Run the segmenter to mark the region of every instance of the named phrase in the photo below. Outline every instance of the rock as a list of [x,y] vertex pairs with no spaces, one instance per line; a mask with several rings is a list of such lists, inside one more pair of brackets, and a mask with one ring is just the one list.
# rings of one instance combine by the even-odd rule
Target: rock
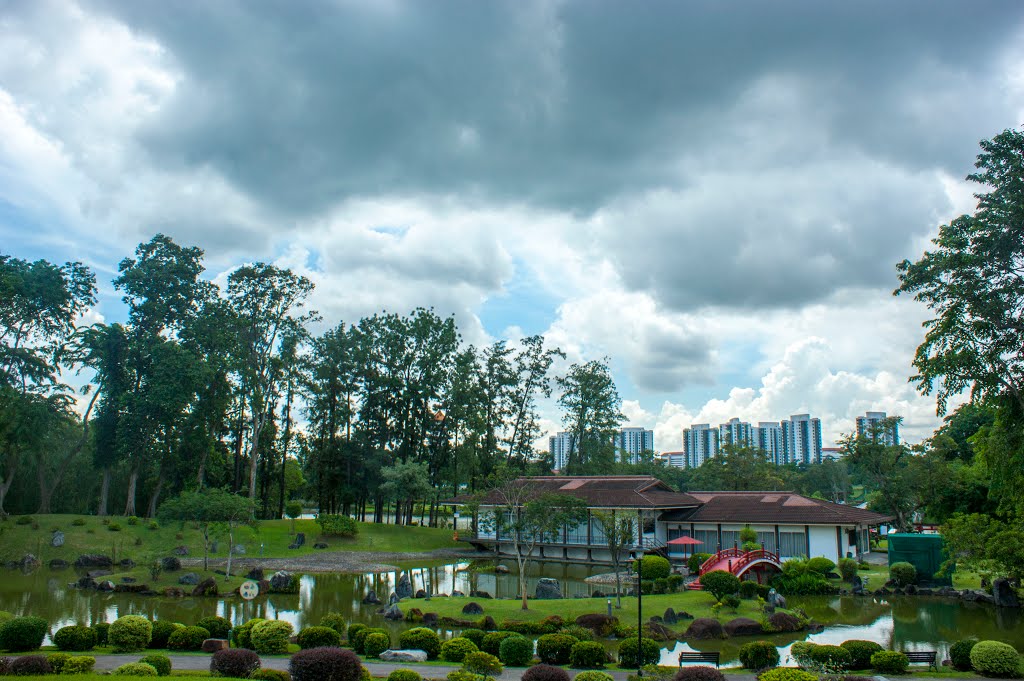
[[462,609],[462,614],[469,615],[481,615],[485,612],[479,604],[474,601],[466,604]]
[[362,600],[362,604],[382,604],[379,598],[374,590],[370,590],[367,594]]
[[649,622],[644,626],[645,631],[644,636],[646,638],[648,637],[656,641],[666,641],[676,639],[676,634],[671,630],[662,624],[655,622]]
[[510,574],[510,568],[503,564],[498,564],[495,568],[495,574]]
[[662,617],[658,615],[654,615],[649,618],[649,623],[659,624],[663,624],[665,622],[664,621]]
[[537,583],[535,591],[535,599],[561,599],[562,595],[559,582],[551,578],[540,578]]
[[1002,607],[1020,608],[1020,602],[1014,589],[1006,578],[1001,577],[994,580],[992,584],[992,594],[995,605]]
[[714,639],[721,638],[724,633],[723,627],[716,619],[708,618],[698,618],[693,620],[685,632],[685,638],[701,640],[706,639]]
[[137,582],[136,578],[125,576],[127,577],[122,577],[122,582],[126,584],[130,584],[135,583]]
[[34,554],[25,554],[19,562],[19,567],[25,570],[29,570],[37,568],[42,564]]
[[873,593],[876,595],[890,595],[893,593],[887,588],[883,587],[878,589]]
[[901,587],[897,587],[892,590],[893,595],[904,595],[905,593],[904,589]]
[[404,615],[397,604],[392,604],[384,611],[383,616],[385,619],[393,621],[399,621],[403,619]]
[[809,622],[806,628],[809,633],[818,633],[823,632],[825,628],[823,624],[815,622]]
[[171,551],[174,555],[182,557],[189,555],[189,550],[185,545],[180,545]]
[[186,594],[184,590],[180,588],[171,586],[169,587],[165,587],[162,592],[163,596],[170,598],[184,598]]
[[199,584],[200,580],[199,575],[193,572],[189,572],[179,577],[178,584],[183,585],[194,586]]
[[181,562],[179,558],[172,556],[162,558],[160,562],[161,569],[168,571],[176,571],[181,569]]
[[792,614],[781,612],[775,612],[768,619],[768,623],[772,630],[784,633],[788,633],[800,631],[802,627],[799,619]]
[[979,598],[980,592],[970,590],[963,592],[962,598],[964,601],[971,602],[975,602],[981,599]]
[[917,589],[918,595],[923,596],[930,596],[934,594],[934,592],[931,588],[922,587]]
[[65,560],[61,559],[52,559],[49,563],[49,568],[53,570],[62,570],[67,568],[71,565]]
[[414,598],[420,599],[427,598],[428,594],[422,589],[415,591]]
[[209,577],[196,584],[191,593],[192,597],[209,596],[218,596],[218,590],[215,578]]
[[51,546],[56,547],[62,547],[65,542],[65,536],[63,532],[59,530],[53,532],[51,539]]
[[149,590],[148,585],[140,584],[119,584],[114,587],[114,593],[141,593]]
[[678,618],[673,608],[669,607],[664,613],[663,618],[664,623],[670,625],[674,625],[678,623]]
[[740,636],[744,636],[759,635],[763,633],[762,625],[757,621],[747,618],[740,617],[727,622],[724,626],[724,630],[729,637]]
[[479,622],[479,628],[484,631],[496,631],[498,627],[493,617],[489,615],[485,615],[483,619]]
[[116,586],[109,580],[105,580],[96,584],[97,591],[106,592],[113,592]]
[[118,563],[121,568],[129,570],[134,568],[136,565],[135,561],[129,558],[125,558]]
[[400,577],[395,587],[395,593],[398,595],[399,599],[410,598],[413,594],[413,588],[409,574],[403,572]]
[[214,653],[220,650],[228,649],[229,645],[228,641],[224,639],[214,639],[210,638],[203,641],[201,648],[202,652],[210,653]]
[[469,595],[471,598],[492,599],[494,598],[490,593],[483,591],[471,591]]
[[464,593],[458,590],[453,590],[452,594],[452,597],[464,597],[465,595]]
[[86,576],[92,579],[96,579],[102,577],[109,576],[113,573],[109,570],[94,570],[86,572]]
[[591,595],[592,598],[604,598],[607,596],[600,590],[594,590]]
[[786,599],[774,589],[770,589],[766,598],[766,602],[776,608],[786,609]]
[[854,575],[851,581],[851,590],[853,595],[864,595],[865,592],[864,585],[862,578],[858,575]]
[[287,547],[290,549],[297,549],[305,545],[306,539],[305,534],[300,532],[296,534],[295,538],[292,543]]
[[392,592],[390,596],[389,597],[389,602],[388,600],[389,605],[393,605],[399,602],[400,599],[397,594],[398,593]]
[[269,581],[270,592],[279,593],[291,593],[296,591],[293,581],[296,581],[291,573],[287,571],[278,571],[273,574]]
[[428,612],[423,614],[422,619],[422,625],[426,627],[432,628],[436,627],[439,618],[437,613],[432,612]]
[[676,615],[679,620],[693,620],[695,616],[685,611],[679,611]]
[[78,588],[83,589],[91,589],[96,588],[96,583],[94,579],[87,576],[83,576],[78,580],[77,584]]
[[250,580],[258,581],[262,581],[264,578],[264,571],[260,568],[253,568],[246,574],[246,578]]
[[421,610],[417,608],[412,608],[405,616],[406,621],[411,622],[421,622],[423,618],[423,614]]
[[313,548],[316,549],[325,549],[329,548],[328,544],[327,544],[323,542],[316,542],[318,543],[314,543]]
[[112,568],[113,562],[110,557],[97,554],[80,555],[74,562],[74,567],[82,569],[99,568]]
[[240,544],[235,544],[231,549],[231,553],[235,555],[245,555],[246,551],[245,546]]
[[387,650],[380,653],[379,658],[381,662],[427,662],[427,652],[419,650]]

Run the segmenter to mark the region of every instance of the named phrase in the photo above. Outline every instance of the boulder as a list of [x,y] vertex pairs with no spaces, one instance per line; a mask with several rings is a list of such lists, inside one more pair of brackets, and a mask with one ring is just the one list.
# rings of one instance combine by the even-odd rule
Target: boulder
[[410,598],[413,594],[413,588],[409,574],[403,572],[400,577],[395,587],[395,593],[398,595],[399,599]]
[[865,592],[864,585],[862,578],[858,575],[854,575],[851,581],[851,590],[853,595],[864,595]]
[[306,538],[304,533],[300,532],[301,533],[297,533],[292,543],[287,547],[290,549],[296,549],[300,548],[305,545]]
[[412,608],[405,616],[406,621],[411,622],[421,622],[423,618],[423,614],[421,610],[417,608]]
[[185,545],[180,545],[171,551],[175,555],[181,557],[189,555],[189,550]]
[[433,628],[437,626],[439,618],[437,613],[432,612],[428,612],[423,614],[422,619],[422,625],[426,627]]
[[329,548],[328,544],[327,544],[323,542],[316,542],[313,546],[314,549],[325,549]]
[[678,623],[678,618],[673,608],[667,608],[662,617],[664,623],[670,625],[674,625]]
[[489,593],[485,591],[471,591],[469,595],[471,598],[492,599],[494,597]]
[[770,589],[767,596],[766,601],[768,604],[776,608],[786,609],[786,599],[774,589]]
[[106,592],[113,592],[116,586],[109,580],[104,580],[97,583],[96,586],[97,591]]
[[992,584],[992,594],[995,605],[1002,607],[1020,608],[1020,602],[1014,589],[1006,578],[1001,577],[994,580]]
[[39,567],[41,563],[35,555],[28,553],[30,554],[25,554],[19,562],[19,567],[25,570],[31,570]]
[[724,633],[723,627],[716,619],[708,618],[698,618],[693,620],[685,632],[685,639],[695,639],[700,640],[721,638]]
[[695,616],[685,611],[680,611],[675,614],[679,620],[693,620]]
[[493,617],[489,615],[485,615],[482,619],[479,624],[479,629],[486,631],[496,631],[498,627]]
[[86,576],[81,576],[77,582],[78,588],[83,589],[89,589],[96,588],[96,583],[94,579],[90,577]]
[[264,571],[260,568],[253,568],[246,574],[246,578],[251,580],[258,581],[262,581],[264,578]]
[[934,594],[934,592],[931,588],[921,587],[917,589],[917,594],[921,596],[930,596]]
[[71,565],[65,560],[57,558],[58,559],[52,559],[49,563],[49,568],[53,570],[62,570],[67,568]]
[[184,590],[178,587],[169,586],[163,589],[162,593],[164,597],[173,598],[184,598],[186,594]]
[[387,650],[380,653],[379,658],[381,662],[426,662],[428,656],[425,651],[417,650]]
[[458,590],[453,590],[452,594],[452,597],[464,597],[465,595],[464,593]]
[[224,650],[229,648],[229,642],[225,639],[214,639],[210,638],[203,641],[201,648],[202,652],[210,653],[214,653],[220,650]]
[[136,565],[135,561],[129,558],[125,558],[118,563],[121,568],[129,570],[134,568]]
[[887,588],[883,587],[878,589],[873,593],[876,595],[891,595],[892,591]]
[[393,591],[389,597],[389,602],[388,600],[389,605],[397,604],[400,600],[399,596],[394,592]]
[[55,530],[52,535],[51,540],[51,547],[62,547],[65,542],[65,536],[63,532],[59,530]]
[[768,623],[772,630],[779,632],[788,633],[799,631],[802,629],[800,621],[796,616],[782,612],[776,612],[769,616]]
[[510,568],[506,565],[502,564],[495,565],[495,574],[510,574]]
[[748,618],[740,617],[729,621],[724,626],[724,630],[728,636],[732,637],[737,636],[744,636],[759,635],[764,633],[760,622]]
[[291,573],[286,571],[278,571],[273,574],[270,579],[270,589],[275,592],[285,593],[291,590],[292,581],[293,577]]
[[109,570],[93,570],[87,572],[85,576],[92,579],[98,579],[98,578],[112,575],[112,572]]
[[647,623],[644,628],[644,637],[657,641],[666,641],[676,639],[676,635],[672,630],[660,623],[652,621]]
[[199,584],[200,578],[198,574],[193,572],[188,572],[179,577],[178,584],[183,585],[194,586]]
[[215,578],[208,577],[197,584],[193,589],[191,593],[192,597],[207,596],[218,596],[218,590]]
[[415,591],[414,598],[420,599],[427,598],[428,594],[422,589]]
[[404,619],[404,615],[398,605],[399,604],[392,604],[384,611],[383,616],[385,619],[393,621],[400,621]]
[[162,558],[160,562],[161,569],[168,571],[176,571],[182,568],[180,559],[174,556]]
[[235,544],[231,549],[231,553],[235,555],[245,555],[246,551],[245,546],[240,544]]
[[114,587],[114,593],[140,593],[149,591],[148,585],[142,584],[119,584]]
[[82,569],[101,568],[111,568],[113,564],[113,560],[107,556],[96,554],[81,555],[75,560],[74,567]]
[[375,604],[382,604],[377,594],[374,590],[370,590],[362,600],[362,603],[370,605]]
[[559,582],[551,578],[540,578],[537,583],[535,591],[535,599],[561,599],[562,595]]
[[469,615],[481,615],[485,612],[479,604],[474,601],[466,604],[462,609],[462,614]]

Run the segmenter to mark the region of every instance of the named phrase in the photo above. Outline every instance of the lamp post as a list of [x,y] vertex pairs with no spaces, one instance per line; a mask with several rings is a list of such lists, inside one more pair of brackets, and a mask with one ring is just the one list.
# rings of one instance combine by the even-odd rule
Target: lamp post
[[643,622],[642,615],[642,562],[643,550],[640,548],[631,552],[631,559],[635,562],[637,574],[638,621],[638,626],[637,637],[638,641],[637,652],[637,673],[638,677],[643,677],[642,662],[642,626]]
[[458,542],[458,527],[459,513],[457,509],[453,515],[453,527],[454,531],[453,540]]

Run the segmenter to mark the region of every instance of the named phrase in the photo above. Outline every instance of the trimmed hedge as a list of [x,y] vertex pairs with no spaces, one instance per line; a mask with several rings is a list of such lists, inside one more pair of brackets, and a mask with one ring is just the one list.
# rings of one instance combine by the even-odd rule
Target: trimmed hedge
[[135,615],[127,615],[119,618],[110,625],[108,632],[108,642],[118,652],[132,652],[146,649],[152,637],[152,623],[146,618]]
[[809,651],[809,657],[815,665],[824,668],[828,671],[836,671],[849,669],[853,659],[852,654],[847,650],[839,646],[831,645],[817,645]]
[[399,644],[402,649],[409,649],[422,650],[427,653],[428,660],[436,660],[441,650],[441,642],[439,636],[431,629],[424,627],[416,627],[405,631],[399,635]]
[[54,644],[59,650],[66,651],[88,651],[95,647],[96,643],[96,632],[92,629],[88,627],[79,625],[72,625],[61,628],[53,634],[52,639]]
[[836,564],[828,558],[821,556],[810,558],[807,562],[808,569],[822,575],[827,575],[836,569]]
[[109,623],[104,622],[93,623],[90,628],[96,633],[96,645],[106,645],[108,642]]
[[335,629],[327,626],[312,626],[303,629],[298,633],[296,643],[303,649],[308,649],[320,647],[339,647],[341,643],[341,636]]
[[753,641],[745,644],[741,646],[738,654],[741,663],[744,668],[752,670],[760,670],[778,666],[780,659],[777,648],[774,644],[764,641]]
[[262,655],[283,654],[288,652],[289,640],[293,633],[293,627],[289,622],[278,620],[267,620],[254,625],[251,632],[251,638],[253,650]]
[[871,668],[871,658],[874,653],[884,650],[883,646],[873,641],[857,640],[848,640],[839,645],[848,651],[851,655],[850,669],[863,670]]
[[904,674],[909,666],[909,661],[907,657],[903,652],[884,650],[874,653],[871,657],[871,665],[873,669],[882,673],[895,674]]
[[320,626],[330,628],[336,631],[340,635],[345,635],[346,631],[345,620],[341,614],[336,612],[330,612],[321,617]]
[[594,636],[592,630],[577,624],[571,624],[563,627],[557,633],[575,638],[579,641],[592,641]]
[[70,654],[62,652],[51,653],[46,656],[47,661],[50,665],[54,674],[60,674],[64,668],[65,662],[71,658]]
[[65,662],[62,671],[62,675],[87,674],[93,672],[94,667],[96,662],[95,657],[89,656],[74,656]]
[[656,664],[660,658],[660,647],[652,640],[648,638],[639,639],[635,637],[623,640],[619,647],[618,656],[620,667],[636,667],[651,664]]
[[797,641],[791,645],[790,651],[792,659],[801,667],[807,667],[813,664],[813,660],[810,656],[811,651],[819,644],[803,641]]
[[963,639],[956,642],[950,647],[949,654],[952,666],[959,671],[970,671],[972,667],[970,656],[973,647],[978,643],[978,639]]
[[570,681],[570,677],[566,671],[559,667],[541,663],[530,667],[522,675],[522,681]]
[[359,659],[353,651],[345,649],[329,648],[317,648],[300,651],[292,655],[289,665],[289,670],[293,681],[362,681],[363,668]]
[[588,629],[596,636],[602,638],[610,636],[620,624],[618,618],[601,613],[579,615],[575,620],[575,624]]
[[1015,648],[1005,643],[987,640],[978,642],[971,650],[970,657],[973,669],[984,676],[999,677],[1008,677],[1017,675],[1020,664],[1020,657]]
[[462,663],[467,654],[478,652],[479,649],[475,643],[467,638],[461,637],[456,637],[444,642],[441,646],[440,658],[445,661],[456,663]]
[[854,576],[856,576],[858,572],[859,566],[856,560],[852,558],[844,558],[839,559],[837,566],[842,579],[847,582],[851,582]]
[[115,669],[111,674],[115,676],[137,676],[154,677],[158,676],[157,670],[152,665],[137,662],[124,664]]
[[592,641],[582,641],[573,645],[570,652],[570,664],[572,668],[593,669],[598,669],[603,668],[607,660],[607,656],[604,648],[600,643]]
[[350,643],[354,640],[355,635],[360,631],[367,628],[367,625],[360,623],[351,623],[347,628],[345,635],[346,640]]
[[489,677],[497,676],[503,672],[503,666],[497,657],[484,652],[476,652],[468,655],[463,663],[463,670],[471,673]]
[[422,676],[417,671],[409,669],[396,669],[389,674],[386,681],[422,681]]
[[206,629],[209,633],[209,638],[222,639],[228,639],[232,627],[231,623],[225,618],[217,616],[211,616],[203,618],[196,622],[196,626]]
[[660,556],[652,555],[646,555],[641,558],[633,561],[633,570],[638,572],[644,580],[654,580],[660,578],[667,578],[671,572],[671,567],[668,559]]
[[40,655],[28,655],[14,658],[8,667],[8,674],[15,676],[46,675],[53,673],[53,669],[46,656]]
[[253,618],[243,624],[233,628],[231,634],[236,647],[240,648],[253,649],[252,639],[251,641],[252,630],[256,625],[265,621],[263,618]]
[[240,678],[247,678],[250,674],[261,666],[260,658],[254,651],[243,648],[217,650],[212,656],[210,663],[210,672],[222,676]]
[[568,663],[571,650],[573,645],[579,642],[577,638],[564,634],[547,634],[537,639],[537,655],[543,663],[554,665],[563,665]]
[[180,624],[166,621],[159,620],[152,623],[152,631],[150,641],[147,647],[151,649],[164,649],[168,648],[168,642],[172,634],[184,626]]
[[757,676],[757,681],[818,681],[818,676],[809,672],[798,669],[782,667],[784,668],[775,668],[764,671]]
[[573,681],[614,681],[613,677],[609,674],[599,671],[583,671],[576,674]]
[[349,644],[354,651],[359,654],[365,654],[364,643],[367,636],[374,633],[381,633],[390,636],[389,632],[383,629],[377,628],[362,628],[355,632],[355,634],[349,640]]
[[0,627],[0,649],[16,652],[25,652],[38,649],[41,645],[49,629],[49,622],[41,617],[27,616],[23,617],[15,617],[4,622]]
[[483,640],[486,635],[486,632],[480,629],[470,628],[462,631],[459,635],[462,638],[470,639],[479,649]]
[[904,587],[916,583],[917,579],[917,571],[915,566],[907,562],[898,562],[890,566],[890,578],[899,586]]
[[699,665],[698,666],[684,667],[679,670],[673,678],[673,681],[725,681],[725,675],[717,669],[709,666]]
[[170,658],[164,655],[156,654],[152,654],[144,657],[139,660],[140,663],[148,664],[152,666],[157,670],[158,676],[169,676],[172,670],[172,664]]
[[376,658],[383,652],[390,648],[391,642],[389,634],[378,632],[373,632],[365,637],[363,643],[363,648],[365,656],[371,658]]
[[479,648],[483,652],[496,656],[500,653],[500,643],[507,638],[520,635],[513,632],[503,631],[489,633],[485,635]]
[[[189,626],[177,629],[170,636],[167,642],[167,648],[171,650],[182,651],[198,651],[202,649],[203,642],[210,637],[210,632],[204,628],[197,626]],[[283,652],[287,652],[287,646]]]
[[523,636],[516,635],[505,639],[499,644],[499,658],[504,665],[509,666],[529,666],[532,662],[534,645],[532,640]]

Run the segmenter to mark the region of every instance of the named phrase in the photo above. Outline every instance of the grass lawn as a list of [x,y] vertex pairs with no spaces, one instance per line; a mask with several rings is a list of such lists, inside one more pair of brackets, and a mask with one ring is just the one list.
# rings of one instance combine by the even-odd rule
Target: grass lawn
[[[866,570],[859,570],[858,575],[863,579],[867,580],[867,587],[873,590],[880,588],[889,580],[889,569],[887,565],[872,565]],[[980,576],[974,573],[962,571],[958,571],[953,574],[953,588],[958,589],[979,589],[981,586],[981,580]]]

